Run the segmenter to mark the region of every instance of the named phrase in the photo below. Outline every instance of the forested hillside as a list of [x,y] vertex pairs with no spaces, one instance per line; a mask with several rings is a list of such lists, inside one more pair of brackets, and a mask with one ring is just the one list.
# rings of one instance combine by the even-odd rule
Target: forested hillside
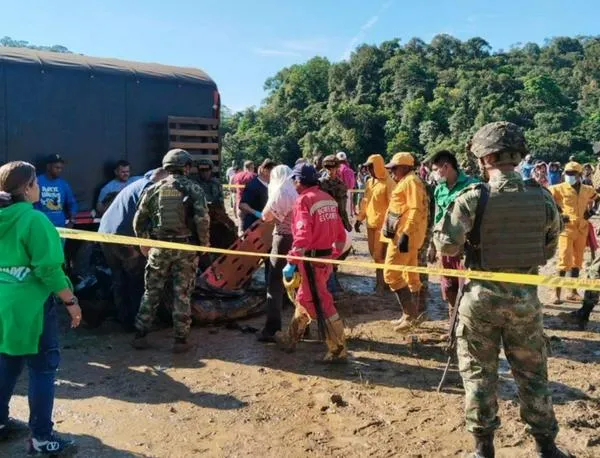
[[370,154],[413,151],[419,156],[441,148],[448,148],[462,154],[467,139],[479,126],[491,121],[507,119],[525,128],[531,150],[538,158],[564,161],[573,153],[581,160],[591,159],[592,143],[600,139],[600,37],[554,38],[542,46],[532,43],[516,46],[508,51],[491,52],[490,46],[482,37],[461,41],[449,35],[437,35],[429,44],[417,38],[403,44],[398,40],[386,41],[378,46],[364,45],[357,48],[348,61],[333,63],[322,57],[316,57],[303,64],[283,69],[265,83],[267,96],[262,106],[224,116],[224,151],[226,164],[233,158],[251,157],[257,160],[268,157],[291,164],[298,156],[311,156],[316,149],[327,154],[341,149],[347,152],[354,163],[358,163]]

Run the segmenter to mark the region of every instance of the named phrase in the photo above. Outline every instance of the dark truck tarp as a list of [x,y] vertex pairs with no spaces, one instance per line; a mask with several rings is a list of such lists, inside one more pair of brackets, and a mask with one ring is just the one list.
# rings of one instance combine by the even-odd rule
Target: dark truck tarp
[[207,74],[197,69],[117,60],[13,48],[0,47],[0,163],[16,160],[25,160],[41,165],[40,159],[50,154],[61,154],[67,162],[64,178],[71,184],[82,211],[93,208],[99,188],[111,178],[112,166],[120,159],[126,159],[132,163],[132,174],[139,175],[158,165],[168,146],[168,116],[214,117],[217,86]]

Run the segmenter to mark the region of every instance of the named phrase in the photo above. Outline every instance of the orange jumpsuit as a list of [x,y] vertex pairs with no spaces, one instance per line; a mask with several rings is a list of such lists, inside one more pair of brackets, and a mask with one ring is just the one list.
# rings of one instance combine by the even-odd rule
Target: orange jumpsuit
[[[397,183],[392,193],[386,219],[399,218],[395,226],[395,237],[388,244],[385,263],[389,265],[397,265],[418,266],[418,252],[425,240],[428,223],[428,195],[424,184],[414,172],[410,172]],[[417,293],[422,287],[418,273],[408,273],[384,269],[384,280],[394,292],[408,286],[412,293]],[[401,233],[409,235],[408,253],[399,252],[397,246]]]
[[597,194],[593,187],[581,184],[578,192],[569,184],[565,182],[549,188],[557,204],[562,210],[563,214],[569,216],[569,222],[565,226],[559,237],[559,244],[558,248],[559,254],[558,271],[568,271],[574,268],[581,269],[583,264],[584,251],[586,246],[588,233],[588,222],[584,217],[585,212],[592,200],[596,198]]
[[374,177],[371,177],[367,182],[364,195],[360,203],[357,221],[366,221],[369,251],[374,261],[378,263],[383,263],[386,255],[386,243],[381,240],[381,232],[393,190],[396,184],[386,171],[385,167],[384,158],[380,155],[376,154],[369,157],[366,164],[373,164]]

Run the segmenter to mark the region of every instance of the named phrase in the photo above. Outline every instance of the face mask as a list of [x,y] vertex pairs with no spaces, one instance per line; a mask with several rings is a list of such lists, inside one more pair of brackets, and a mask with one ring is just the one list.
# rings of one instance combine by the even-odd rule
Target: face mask
[[430,175],[431,179],[437,183],[441,182],[440,181],[440,176],[439,171],[435,170],[437,171],[432,171]]
[[577,176],[571,175],[565,175],[565,181],[570,185],[575,185],[578,181],[578,180]]

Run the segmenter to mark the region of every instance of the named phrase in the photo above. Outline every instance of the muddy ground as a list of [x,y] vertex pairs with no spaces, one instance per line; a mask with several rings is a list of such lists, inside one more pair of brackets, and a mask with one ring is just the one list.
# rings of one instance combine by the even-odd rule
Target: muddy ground
[[[190,354],[174,356],[170,351],[171,334],[168,328],[151,334],[155,349],[137,353],[128,346],[131,335],[122,333],[116,324],[108,322],[97,330],[64,330],[61,368],[58,377],[55,416],[56,430],[79,441],[81,457],[127,457],[252,456],[275,457],[322,456],[358,457],[371,456],[434,457],[462,456],[472,448],[471,436],[464,431],[462,386],[455,365],[451,369],[443,394],[435,392],[446,361],[442,340],[446,327],[446,309],[439,299],[439,288],[434,278],[430,286],[429,311],[433,319],[413,338],[403,338],[393,332],[388,321],[399,316],[393,296],[378,297],[372,294],[373,274],[344,268],[342,281],[348,291],[338,305],[344,318],[352,357],[348,366],[328,367],[314,361],[324,353],[324,344],[314,341],[302,342],[294,355],[283,354],[274,345],[257,343],[254,335],[221,327],[193,328],[192,339],[197,346]],[[541,291],[553,354],[548,365],[556,411],[561,428],[558,441],[580,457],[600,457],[600,315],[595,311],[589,331],[560,330],[556,313],[575,308],[576,304],[550,305],[549,291]],[[502,425],[496,439],[498,457],[534,457],[533,443],[520,419],[515,384],[503,359],[500,396]],[[27,419],[26,376],[19,385],[12,404],[12,416]],[[23,440],[0,445],[0,456],[22,456]],[[366,243],[360,235],[353,258],[366,259]],[[259,316],[243,323],[260,327],[264,318]]]

